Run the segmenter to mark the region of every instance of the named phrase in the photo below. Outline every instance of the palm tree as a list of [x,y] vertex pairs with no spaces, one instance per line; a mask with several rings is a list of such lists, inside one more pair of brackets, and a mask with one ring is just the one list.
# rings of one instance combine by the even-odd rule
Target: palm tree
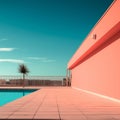
[[24,64],[20,64],[19,67],[19,72],[23,74],[23,88],[25,85],[25,76],[28,72],[29,74],[29,71],[25,65]]

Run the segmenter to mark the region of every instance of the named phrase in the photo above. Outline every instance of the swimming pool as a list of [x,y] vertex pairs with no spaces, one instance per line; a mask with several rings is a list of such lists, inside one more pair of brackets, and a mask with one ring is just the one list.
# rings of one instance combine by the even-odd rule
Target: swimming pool
[[38,89],[0,89],[0,106],[2,106],[10,102],[22,97],[31,93],[37,90]]

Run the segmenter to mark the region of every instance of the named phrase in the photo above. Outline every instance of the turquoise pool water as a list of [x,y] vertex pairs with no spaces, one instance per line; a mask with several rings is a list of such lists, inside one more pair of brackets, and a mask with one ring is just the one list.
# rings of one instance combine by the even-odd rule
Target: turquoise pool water
[[37,90],[35,89],[0,89],[0,106],[2,106],[17,99],[29,94]]

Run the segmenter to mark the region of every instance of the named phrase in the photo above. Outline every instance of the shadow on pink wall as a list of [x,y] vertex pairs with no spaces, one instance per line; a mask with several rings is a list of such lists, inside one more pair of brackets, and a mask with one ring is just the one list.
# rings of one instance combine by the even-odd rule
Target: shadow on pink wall
[[107,47],[107,46],[111,44],[120,38],[120,31],[115,35],[110,38],[112,39],[109,39],[103,43],[100,45],[102,46],[100,46],[93,51],[87,56],[78,63],[80,64],[85,61],[99,52],[103,49]]

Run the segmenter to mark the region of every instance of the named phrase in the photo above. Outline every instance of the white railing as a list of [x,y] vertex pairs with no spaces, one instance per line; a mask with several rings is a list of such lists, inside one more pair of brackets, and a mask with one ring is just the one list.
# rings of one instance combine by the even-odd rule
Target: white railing
[[22,86],[24,84],[26,86],[62,86],[66,83],[64,83],[65,76],[26,76],[24,81],[23,82],[22,76],[11,76],[5,75],[7,76],[3,75],[5,76],[0,76],[0,86]]

